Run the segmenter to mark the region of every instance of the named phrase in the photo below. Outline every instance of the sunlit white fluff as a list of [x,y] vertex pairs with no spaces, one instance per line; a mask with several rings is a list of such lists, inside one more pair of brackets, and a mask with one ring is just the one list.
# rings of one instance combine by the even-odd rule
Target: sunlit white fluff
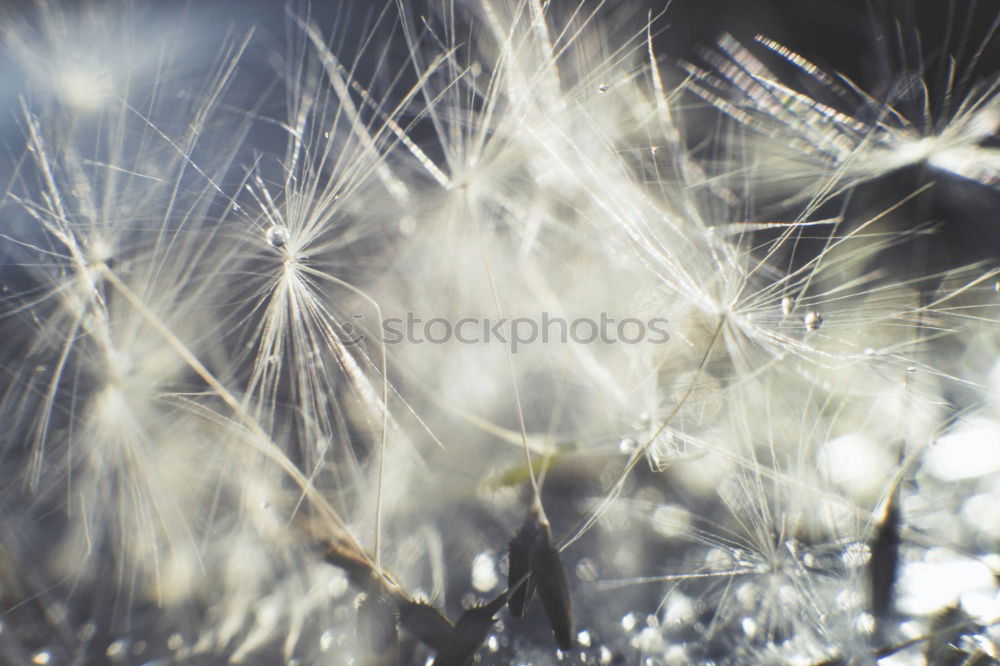
[[[3,300],[9,387],[0,406],[13,425],[3,441],[6,530],[57,514],[59,540],[54,552],[38,550],[44,530],[25,529],[16,567],[34,566],[74,611],[92,601],[114,607],[81,611],[137,635],[169,626],[172,659],[338,663],[367,656],[355,633],[359,597],[375,589],[323,559],[332,542],[363,563],[373,580],[426,598],[451,616],[502,587],[506,543],[527,508],[525,451],[539,475],[581,624],[579,654],[605,664],[613,654],[690,664],[723,650],[735,663],[803,663],[870,658],[877,646],[866,598],[872,541],[887,497],[899,490],[904,520],[899,612],[885,632],[893,641],[925,633],[946,594],[921,594],[914,581],[925,570],[974,572],[955,593],[986,622],[989,560],[979,554],[994,532],[976,519],[996,505],[995,476],[950,454],[988,449],[998,418],[986,392],[996,354],[996,269],[984,263],[912,277],[879,263],[884,250],[937,231],[917,218],[900,234],[880,225],[925,191],[906,192],[880,210],[827,212],[837,190],[874,176],[845,167],[867,150],[879,172],[913,161],[978,161],[984,104],[965,108],[974,118],[947,140],[908,153],[909,129],[886,120],[857,142],[852,117],[823,115],[834,127],[810,124],[827,111],[774,82],[733,73],[753,66],[732,43],[718,64],[728,83],[697,72],[702,94],[721,106],[724,93],[741,93],[754,128],[827,148],[805,194],[776,216],[757,186],[794,161],[763,163],[748,152],[721,150],[741,162],[721,179],[685,133],[706,111],[685,106],[647,16],[596,4],[484,0],[444,5],[431,16],[388,4],[376,8],[354,54],[303,11],[287,11],[289,48],[282,54],[263,50],[280,77],[258,98],[247,100],[238,84],[243,54],[261,46],[252,39],[229,42],[199,92],[160,69],[156,84],[181,87],[182,106],[158,103],[142,85],[81,103],[29,95],[20,111],[27,147],[3,204],[14,295]],[[407,313],[428,317],[662,317],[670,323],[666,344],[498,343],[380,344],[381,318]],[[481,647],[483,657],[552,660],[555,651],[505,614]],[[411,640],[408,657],[431,660],[434,650]],[[103,127],[96,150],[79,127]],[[782,96],[790,108],[768,106],[763,92]],[[88,593],[75,596],[59,584],[66,577]],[[158,628],[130,624],[152,615]]]
[[[761,36],[757,40],[799,69],[806,77],[837,98],[841,108],[833,107],[788,86],[734,38],[726,35],[719,43],[719,52],[705,52],[712,72],[689,64],[691,90],[763,138],[751,140],[763,186],[802,201],[832,191],[838,192],[905,167],[926,164],[936,170],[992,188],[1000,181],[1000,152],[988,143],[1000,127],[1000,99],[997,79],[988,72],[984,80],[969,85],[967,90],[945,91],[945,96],[962,95],[942,117],[930,116],[932,107],[937,109],[937,100],[930,100],[926,85],[920,86],[920,116],[898,111],[887,101],[876,100],[843,76],[827,73],[784,46]],[[864,108],[864,117],[848,105]]]

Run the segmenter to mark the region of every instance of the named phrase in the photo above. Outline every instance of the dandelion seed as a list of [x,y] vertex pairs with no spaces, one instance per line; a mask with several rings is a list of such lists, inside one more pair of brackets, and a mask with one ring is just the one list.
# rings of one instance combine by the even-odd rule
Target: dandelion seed
[[558,548],[553,544],[550,528],[547,521],[542,518],[537,508],[532,508],[520,529],[510,541],[508,582],[510,598],[509,603],[513,615],[519,618],[523,615],[536,589],[559,647],[564,650],[570,649],[573,641],[574,621],[568,585]]
[[525,522],[511,539],[509,544],[508,587],[510,596],[509,605],[512,615],[517,618],[522,618],[534,595],[534,578],[531,571],[531,554],[538,537],[536,533],[537,527],[534,523]]
[[893,591],[898,573],[901,519],[898,503],[898,490],[894,490],[887,501],[883,516],[879,522],[871,546],[871,555],[868,565],[870,588],[870,607],[872,616],[879,622],[883,622],[891,613],[893,604]]
[[434,659],[433,666],[464,666],[472,662],[476,652],[483,644],[495,623],[495,616],[508,601],[506,591],[498,597],[486,604],[468,609],[462,613],[447,640]]
[[427,645],[438,651],[442,650],[456,627],[448,619],[435,608],[424,602],[406,602],[401,607],[399,613],[401,626]]
[[569,589],[558,549],[551,541],[551,535],[547,525],[543,525],[539,540],[533,547],[531,559],[531,568],[537,591],[559,647],[564,650],[572,649],[574,635],[574,620]]

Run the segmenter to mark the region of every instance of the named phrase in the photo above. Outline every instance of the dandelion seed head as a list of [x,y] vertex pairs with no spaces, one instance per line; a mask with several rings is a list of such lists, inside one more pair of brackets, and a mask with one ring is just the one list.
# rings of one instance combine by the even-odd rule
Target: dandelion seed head
[[[881,646],[873,618],[863,617],[870,509],[896,477],[906,509],[899,614],[887,632],[916,637],[937,604],[957,601],[981,618],[996,614],[994,592],[977,557],[950,552],[990,541],[997,489],[987,443],[996,438],[996,405],[980,389],[995,380],[995,271],[984,264],[925,276],[916,257],[906,272],[883,258],[938,239],[920,192],[891,209],[871,210],[858,185],[913,163],[963,176],[968,187],[996,182],[994,88],[956,94],[950,112],[930,99],[923,71],[892,90],[894,108],[774,43],[760,40],[795,76],[774,72],[730,37],[677,87],[671,56],[659,52],[658,22],[603,8],[501,0],[417,13],[406,3],[387,3],[367,36],[348,24],[326,36],[310,16],[291,16],[284,55],[269,39],[227,42],[207,80],[176,69],[171,40],[152,40],[138,62],[84,38],[80,48],[50,49],[55,23],[36,34],[17,24],[0,28],[15,65],[42,74],[24,96],[25,153],[7,184],[3,256],[14,275],[0,302],[5,375],[2,486],[13,579],[32,566],[9,622],[52,598],[70,599],[58,625],[94,617],[102,637],[122,636],[124,661],[165,643],[177,659],[310,663],[318,658],[365,660],[353,636],[356,594],[376,595],[381,574],[393,603],[419,596],[447,615],[497,591],[508,568],[500,529],[530,501],[545,509],[570,569],[582,651],[555,653],[561,662],[774,663],[862,662]],[[669,344],[527,343],[515,353],[500,345],[379,341],[381,322],[400,313],[441,319],[536,318],[542,311],[568,318],[660,316],[671,322]],[[498,621],[481,638],[495,658],[543,663],[554,651],[521,627]],[[764,138],[715,129],[708,113],[681,98],[691,91]],[[243,52],[274,65],[264,87],[242,85]],[[106,16],[79,31],[140,40],[144,34]],[[441,650],[418,639],[401,643],[401,662]],[[959,580],[920,597],[918,579]],[[199,629],[188,645],[173,618],[189,618]],[[42,9],[69,26],[76,14],[51,4]],[[931,102],[927,117],[907,116],[908,105]],[[344,340],[346,322],[364,339]]]

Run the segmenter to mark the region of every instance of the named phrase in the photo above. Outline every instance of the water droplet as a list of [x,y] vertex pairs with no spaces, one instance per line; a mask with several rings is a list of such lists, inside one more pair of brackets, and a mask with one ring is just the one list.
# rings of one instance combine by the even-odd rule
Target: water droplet
[[176,651],[180,649],[184,646],[184,640],[183,636],[179,633],[172,633],[167,639],[166,644],[168,648],[173,651]]
[[808,332],[812,332],[817,330],[823,325],[823,319],[821,315],[818,311],[811,311],[804,316],[804,323]]
[[85,622],[80,628],[77,633],[78,639],[83,642],[87,642],[93,639],[97,632],[97,625],[93,622]]
[[283,225],[278,225],[276,224],[269,227],[266,232],[265,235],[268,244],[277,249],[280,249],[286,246],[290,239],[290,234],[288,228]]
[[741,627],[746,635],[752,638],[756,634],[757,628],[757,622],[753,618],[749,617],[744,617],[741,622]]
[[611,87],[607,84],[600,84],[597,88],[598,93],[605,94],[610,88]]
[[781,306],[783,315],[787,316],[791,314],[793,306],[793,298],[786,296],[781,299]]
[[583,630],[578,632],[577,639],[579,645],[585,648],[590,647],[591,643],[591,636],[588,630]]
[[43,649],[33,654],[31,659],[33,664],[37,664],[41,665],[54,663],[52,661],[52,654],[47,650]]
[[127,649],[127,639],[118,639],[111,643],[106,650],[106,656],[115,661],[121,661],[126,657]]
[[334,640],[334,636],[331,630],[327,629],[321,634],[320,641],[320,648],[321,652],[326,652],[333,646]]
[[627,438],[622,438],[619,444],[619,449],[621,453],[627,455],[631,455],[635,450],[637,445],[634,439]]
[[486,644],[489,651],[494,653],[498,652],[499,648],[499,642],[498,638],[494,635],[490,635],[488,639]]
[[622,618],[621,623],[623,630],[627,632],[631,632],[636,626],[638,622],[636,617],[634,613],[628,613]]

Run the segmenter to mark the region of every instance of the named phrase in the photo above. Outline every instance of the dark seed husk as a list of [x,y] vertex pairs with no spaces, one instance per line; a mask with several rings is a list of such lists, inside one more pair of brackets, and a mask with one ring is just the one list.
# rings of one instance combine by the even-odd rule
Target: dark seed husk
[[871,547],[871,557],[869,563],[870,593],[871,613],[877,620],[882,621],[891,613],[893,604],[893,588],[896,580],[899,557],[901,517],[897,489],[889,498],[884,517],[878,526]]
[[522,526],[509,541],[508,591],[510,596],[508,605],[513,616],[517,618],[522,618],[533,597],[535,584],[531,572],[531,558],[534,547],[537,542],[540,530],[535,513],[531,511]]
[[396,609],[391,596],[384,593],[377,582],[373,581],[370,592],[365,595],[358,607],[357,634],[359,645],[363,651],[363,663],[369,666],[394,666],[399,663],[398,636],[396,621]]
[[440,652],[455,628],[451,621],[435,608],[427,603],[420,601],[407,601],[402,604],[399,610],[399,618],[401,626],[423,643]]
[[477,651],[485,640],[493,626],[496,614],[507,602],[507,593],[505,592],[495,599],[484,605],[465,610],[459,618],[445,644],[437,654],[432,666],[465,666],[471,663]]
[[329,563],[343,570],[347,576],[351,585],[360,590],[366,590],[375,576],[372,564],[353,550],[341,543],[331,542],[324,554],[324,559]]
[[552,541],[551,532],[547,524],[542,524],[539,538],[532,551],[531,562],[532,575],[540,598],[554,634],[557,645],[564,650],[572,649],[575,632],[571,598],[559,550]]
[[967,656],[965,652],[956,647],[959,643],[961,635],[975,631],[971,618],[957,605],[952,605],[937,613],[930,624],[929,638],[925,651],[926,664],[963,664]]

